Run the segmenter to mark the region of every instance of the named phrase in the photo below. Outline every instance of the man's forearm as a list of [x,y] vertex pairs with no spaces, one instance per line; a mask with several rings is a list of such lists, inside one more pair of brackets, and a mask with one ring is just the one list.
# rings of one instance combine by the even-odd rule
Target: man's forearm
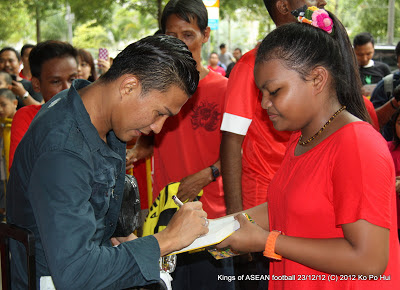
[[225,194],[226,213],[229,214],[241,211],[243,209],[242,202],[242,186],[241,182],[242,168],[242,161],[241,148],[243,140],[245,136],[223,131],[220,153],[221,163],[221,172],[223,180],[224,196]]
[[380,107],[376,109],[376,113],[378,118],[379,124],[380,127],[384,126],[387,122],[389,122],[392,116],[396,111],[399,106],[398,102],[393,98]]

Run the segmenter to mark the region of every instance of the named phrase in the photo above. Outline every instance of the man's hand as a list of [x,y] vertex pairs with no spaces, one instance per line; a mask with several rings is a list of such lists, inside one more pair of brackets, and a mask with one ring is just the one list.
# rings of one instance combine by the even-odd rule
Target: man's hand
[[183,178],[180,182],[179,189],[178,187],[177,197],[184,202],[189,201],[193,201],[202,189],[210,183],[212,182],[212,178],[211,169],[208,167],[196,173]]
[[130,236],[124,237],[115,237],[111,238],[111,242],[113,246],[116,246],[122,243],[136,239],[137,239],[137,236],[132,233],[132,234],[128,235]]
[[191,244],[194,240],[208,232],[208,228],[206,225],[206,221],[207,213],[202,208],[202,202],[189,202],[191,203],[184,204],[173,217],[166,228],[153,236],[158,240],[161,256],[167,255],[167,254],[181,249]]
[[126,168],[127,170],[131,168],[133,168],[133,163],[142,159],[148,158],[152,156],[153,154],[153,148],[154,136],[143,136],[143,135],[138,138],[133,148],[127,150],[126,155]]
[[17,81],[12,81],[12,87],[11,89],[13,93],[17,96],[21,98],[26,92],[26,90],[23,86],[22,83],[21,83]]

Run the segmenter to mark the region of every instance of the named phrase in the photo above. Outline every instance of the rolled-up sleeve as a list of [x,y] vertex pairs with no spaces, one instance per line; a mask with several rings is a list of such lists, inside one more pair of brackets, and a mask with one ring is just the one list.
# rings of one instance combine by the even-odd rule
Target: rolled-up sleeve
[[98,228],[101,217],[97,217],[90,201],[92,189],[90,185],[93,178],[93,172],[90,164],[79,156],[69,152],[57,151],[47,153],[37,159],[30,178],[27,194],[33,209],[40,236],[40,240],[46,259],[47,264],[54,283],[57,289],[81,289],[122,288],[145,285],[159,280],[159,264],[160,250],[157,240],[151,236],[124,243],[116,247],[101,245]]

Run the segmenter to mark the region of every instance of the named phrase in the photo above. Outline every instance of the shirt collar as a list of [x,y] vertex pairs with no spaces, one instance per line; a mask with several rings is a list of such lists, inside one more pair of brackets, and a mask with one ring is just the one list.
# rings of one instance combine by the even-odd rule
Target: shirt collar
[[[100,150],[103,155],[108,155],[112,157],[117,157],[114,152],[118,153],[118,158],[119,160],[122,153],[125,154],[125,143],[119,140],[116,136],[112,130],[107,135],[107,144],[101,139],[97,130],[92,123],[89,115],[86,109],[78,92],[78,90],[87,86],[92,83],[90,81],[78,79],[73,82],[68,92],[67,99],[71,104],[74,112],[77,117],[76,119],[79,128],[82,132],[91,150],[91,151],[95,151]],[[112,152],[109,152],[111,148]]]

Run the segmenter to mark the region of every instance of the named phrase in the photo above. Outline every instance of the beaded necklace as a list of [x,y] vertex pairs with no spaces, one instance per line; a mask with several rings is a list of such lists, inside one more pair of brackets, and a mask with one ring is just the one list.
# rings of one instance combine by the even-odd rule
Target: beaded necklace
[[319,134],[321,134],[330,123],[344,110],[346,109],[346,106],[344,106],[342,107],[332,115],[332,116],[324,125],[318,132],[311,137],[305,141],[302,141],[303,135],[300,136],[298,143],[299,144],[303,146],[309,143],[315,139]]

